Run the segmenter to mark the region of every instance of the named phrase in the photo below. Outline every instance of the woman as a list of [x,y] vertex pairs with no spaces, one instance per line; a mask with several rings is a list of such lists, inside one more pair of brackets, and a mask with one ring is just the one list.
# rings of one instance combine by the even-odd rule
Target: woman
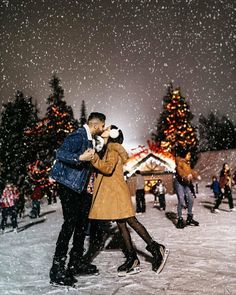
[[232,178],[230,168],[228,164],[224,162],[223,167],[220,173],[220,177],[219,181],[221,192],[219,196],[216,200],[216,203],[212,211],[214,213],[218,213],[219,211],[219,209],[218,209],[222,201],[223,197],[227,198],[228,200],[230,211],[235,211],[233,202],[232,191]]
[[192,210],[193,206],[194,198],[193,194],[191,190],[192,182],[195,178],[196,179],[200,180],[201,178],[196,171],[191,168],[190,163],[191,157],[191,153],[184,149],[183,149],[178,157],[176,157],[176,168],[175,189],[178,200],[177,210],[178,216],[178,221],[176,227],[182,230],[185,226],[182,215],[182,210],[185,206],[185,198],[186,196],[187,204],[188,214],[186,222],[186,225],[190,225],[199,226],[199,222],[193,219],[193,215]]
[[124,240],[126,248],[126,259],[125,263],[118,267],[118,275],[120,276],[128,274],[132,274],[140,272],[140,262],[134,249],[129,231],[127,227],[127,224],[132,227],[147,244],[146,248],[153,256],[153,264],[152,269],[159,274],[163,268],[167,258],[169,251],[162,245],[153,240],[143,225],[136,219],[129,190],[123,175],[123,164],[127,161],[128,157],[127,153],[121,144],[123,143],[123,133],[116,126],[112,125],[100,135],[103,137],[106,149],[103,159],[100,159],[96,153],[92,162],[93,165],[98,171],[94,186],[93,200],[89,216],[90,219],[109,220],[116,221],[119,230]]

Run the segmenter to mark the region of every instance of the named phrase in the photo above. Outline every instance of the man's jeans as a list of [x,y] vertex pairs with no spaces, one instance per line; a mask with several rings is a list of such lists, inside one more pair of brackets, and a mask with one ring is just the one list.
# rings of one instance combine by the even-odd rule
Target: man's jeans
[[73,235],[72,248],[70,252],[70,256],[82,256],[84,251],[84,243],[86,232],[88,225],[88,216],[91,204],[92,196],[86,192],[80,194],[63,185],[60,184],[58,191],[61,202],[64,221],[61,228],[58,238],[55,251],[54,260],[61,260],[66,259],[70,240]]

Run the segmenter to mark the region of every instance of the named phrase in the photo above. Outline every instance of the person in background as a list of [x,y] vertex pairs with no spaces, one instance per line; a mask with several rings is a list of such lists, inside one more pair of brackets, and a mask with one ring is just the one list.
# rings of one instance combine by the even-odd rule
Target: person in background
[[221,192],[219,196],[216,200],[216,202],[214,207],[212,210],[213,213],[219,213],[219,209],[218,209],[224,197],[228,199],[229,207],[231,212],[235,210],[233,202],[232,191],[232,186],[233,182],[231,172],[230,167],[226,162],[225,164],[224,162],[223,167],[220,173],[219,185],[220,185]]
[[32,202],[32,209],[30,213],[29,214],[30,218],[35,218],[40,217],[41,205],[41,200],[43,197],[43,193],[42,189],[40,185],[36,185],[34,188],[34,189],[31,196]]
[[213,190],[214,196],[216,200],[220,197],[221,193],[220,184],[216,176],[213,176],[212,178],[212,182],[210,186],[211,189]]
[[145,191],[144,189],[145,183],[144,178],[141,174],[140,170],[137,170],[136,173],[136,213],[145,213],[146,209],[145,195]]
[[125,251],[126,261],[117,268],[118,276],[124,276],[137,273],[141,270],[139,267],[140,263],[133,245],[128,227],[126,226],[128,225],[147,243],[146,250],[152,254],[153,258],[152,270],[159,274],[163,268],[169,254],[169,250],[163,245],[156,242],[150,235],[144,226],[137,220],[132,203],[130,192],[127,184],[124,178],[123,170],[123,166],[128,159],[128,155],[122,144],[124,139],[122,131],[112,124],[101,135],[104,139],[106,146],[106,150],[103,158],[101,160],[98,154],[95,154],[93,159],[91,161],[92,165],[98,170],[94,185],[94,189],[92,205],[90,210],[89,217],[92,220],[105,220],[116,221],[119,230],[123,239],[125,246]]
[[[182,215],[182,209],[185,208],[185,203],[187,206],[188,214],[186,222],[186,225],[191,225],[198,226],[199,222],[193,219],[193,215],[192,211],[194,199],[194,197],[191,191],[191,184],[194,179],[201,179],[197,172],[191,168],[190,163],[191,157],[191,153],[184,149],[183,149],[176,158],[176,167],[175,186],[175,190],[177,195],[178,201],[177,209],[178,219],[176,227],[179,228],[184,228],[185,226]],[[187,205],[185,202],[185,196],[187,200]]]
[[3,191],[2,195],[0,199],[0,203],[2,210],[2,215],[1,228],[2,234],[4,234],[7,221],[7,217],[10,216],[13,229],[14,232],[17,232],[17,225],[18,227],[17,220],[17,212],[16,207],[15,205],[19,197],[19,193],[17,189],[15,188],[13,184],[9,183],[7,183]]
[[[64,220],[57,241],[51,269],[49,275],[51,284],[73,286],[77,281],[74,276],[78,274],[94,274],[98,273],[97,267],[84,260],[84,244],[86,233],[88,226],[88,215],[92,198],[87,190],[87,186],[90,180],[91,170],[92,167],[90,162],[94,155],[93,142],[93,137],[102,133],[104,128],[106,116],[103,114],[95,112],[89,115],[87,123],[82,127],[78,129],[66,137],[63,143],[58,149],[56,153],[56,160],[50,174],[50,182],[56,181],[58,184],[58,194],[61,201],[63,216]],[[66,269],[67,254],[69,249],[69,242],[73,235],[73,240],[72,247],[69,254],[70,258]]]
[[157,183],[153,186],[152,191],[152,192],[154,195],[154,207],[157,206],[157,196],[159,200],[160,210],[161,210],[165,211],[166,207],[166,199],[165,201],[166,188],[162,180],[160,179],[158,179]]

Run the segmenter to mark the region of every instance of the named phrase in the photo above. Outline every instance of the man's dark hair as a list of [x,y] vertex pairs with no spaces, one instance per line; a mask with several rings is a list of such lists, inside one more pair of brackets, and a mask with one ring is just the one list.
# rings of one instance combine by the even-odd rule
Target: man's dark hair
[[138,170],[134,173],[138,174],[141,174],[140,170]]
[[106,118],[106,116],[102,113],[97,112],[94,112],[90,113],[90,114],[88,118],[88,122],[94,119],[97,119],[103,122],[105,122]]

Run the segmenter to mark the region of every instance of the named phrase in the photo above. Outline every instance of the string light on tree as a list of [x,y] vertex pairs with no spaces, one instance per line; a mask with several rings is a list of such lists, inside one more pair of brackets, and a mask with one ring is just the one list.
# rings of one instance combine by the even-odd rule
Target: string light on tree
[[153,133],[153,139],[157,146],[160,147],[167,152],[174,154],[178,153],[178,150],[183,149],[183,148],[192,152],[195,153],[197,148],[197,137],[195,129],[192,125],[191,120],[193,119],[193,115],[190,111],[190,107],[181,93],[180,87],[173,89],[172,83],[168,88],[167,95],[164,96],[163,101],[163,111],[160,116],[157,126],[155,135]]

